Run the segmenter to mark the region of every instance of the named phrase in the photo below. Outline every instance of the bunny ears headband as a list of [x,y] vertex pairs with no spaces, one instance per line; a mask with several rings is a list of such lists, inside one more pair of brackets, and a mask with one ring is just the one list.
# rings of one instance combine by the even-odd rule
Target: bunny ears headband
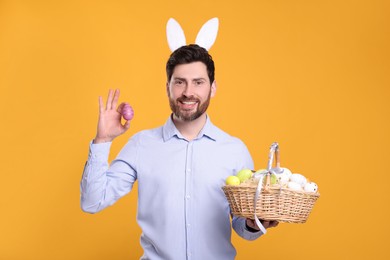
[[[200,46],[208,50],[212,47],[216,39],[218,31],[219,22],[218,18],[212,18],[204,24],[198,33],[196,39],[195,43]],[[167,23],[167,27],[166,29],[168,44],[172,52],[181,47],[186,45],[186,40],[184,32],[180,25],[177,21],[172,18],[170,18]]]

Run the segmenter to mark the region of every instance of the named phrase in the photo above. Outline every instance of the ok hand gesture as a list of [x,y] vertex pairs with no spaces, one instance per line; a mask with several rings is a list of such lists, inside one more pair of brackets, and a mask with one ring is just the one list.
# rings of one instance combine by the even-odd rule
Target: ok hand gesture
[[116,137],[126,132],[129,128],[131,119],[122,124],[121,119],[123,111],[125,106],[130,106],[126,103],[122,103],[117,107],[120,92],[118,88],[115,92],[113,90],[109,90],[106,106],[103,105],[103,100],[101,96],[99,96],[99,117],[96,137],[93,142],[94,143],[112,142]]

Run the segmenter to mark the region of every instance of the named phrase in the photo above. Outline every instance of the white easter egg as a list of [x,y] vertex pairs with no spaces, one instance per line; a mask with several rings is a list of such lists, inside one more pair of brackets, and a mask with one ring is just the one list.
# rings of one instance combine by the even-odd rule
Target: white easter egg
[[307,183],[304,187],[304,190],[308,192],[315,192],[319,189],[318,188],[317,184],[313,182],[311,182]]
[[290,182],[294,182],[300,184],[302,188],[306,185],[307,181],[307,179],[302,175],[298,173],[295,173],[291,174],[290,178]]
[[283,186],[287,184],[289,180],[292,173],[291,172],[288,168],[280,167],[275,167],[271,169],[271,172],[275,173],[279,181],[279,184],[283,185]]
[[288,182],[287,187],[292,190],[300,191],[302,190],[302,186],[299,184],[295,182],[290,182],[292,181]]
[[282,174],[285,174],[290,177],[292,173],[288,168],[281,167],[282,171]]
[[289,181],[289,175],[285,173],[281,173],[283,174],[278,174],[277,176],[279,180],[279,183],[282,185],[287,184]]
[[288,168],[280,167],[272,167],[270,171],[276,174],[287,174],[289,176],[292,174],[290,170]]

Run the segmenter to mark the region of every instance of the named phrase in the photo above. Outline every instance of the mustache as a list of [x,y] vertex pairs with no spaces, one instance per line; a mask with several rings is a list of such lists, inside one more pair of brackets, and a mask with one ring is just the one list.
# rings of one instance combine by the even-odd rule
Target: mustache
[[200,100],[192,96],[189,97],[183,96],[180,97],[176,100],[179,102],[200,102]]

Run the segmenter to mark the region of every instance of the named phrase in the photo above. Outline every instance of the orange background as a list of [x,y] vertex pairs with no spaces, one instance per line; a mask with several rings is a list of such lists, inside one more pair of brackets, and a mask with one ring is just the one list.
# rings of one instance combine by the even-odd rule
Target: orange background
[[117,139],[112,147],[111,160],[130,136],[140,130],[164,124],[170,112],[165,90],[165,62],[170,53],[166,40],[165,27],[168,19],[173,16],[182,26],[189,42],[193,42],[200,27],[211,17],[220,18],[220,28],[217,40],[211,51],[216,63],[217,94],[212,101],[209,113],[214,123],[231,134],[240,137],[248,146],[258,169],[266,166],[269,146],[274,140],[280,143],[282,165],[301,173],[318,183],[321,196],[306,224],[282,224],[254,242],[245,241],[234,235],[233,242],[238,252],[237,259],[390,259],[387,238],[390,232],[388,198],[389,172],[386,168],[389,160],[390,64],[390,18],[389,0],[351,1],[285,1],[281,0],[241,1],[176,0],[168,1],[4,1],[0,3],[0,119],[1,125],[0,260],[56,259],[137,259],[143,254],[139,242],[140,230],[136,222],[136,191],[123,198],[115,205],[98,214],[90,215],[82,212],[79,205],[79,182],[88,151],[88,143],[95,135],[99,95],[106,96],[108,88],[121,88],[121,100],[130,102],[135,110],[135,117],[129,132]]

